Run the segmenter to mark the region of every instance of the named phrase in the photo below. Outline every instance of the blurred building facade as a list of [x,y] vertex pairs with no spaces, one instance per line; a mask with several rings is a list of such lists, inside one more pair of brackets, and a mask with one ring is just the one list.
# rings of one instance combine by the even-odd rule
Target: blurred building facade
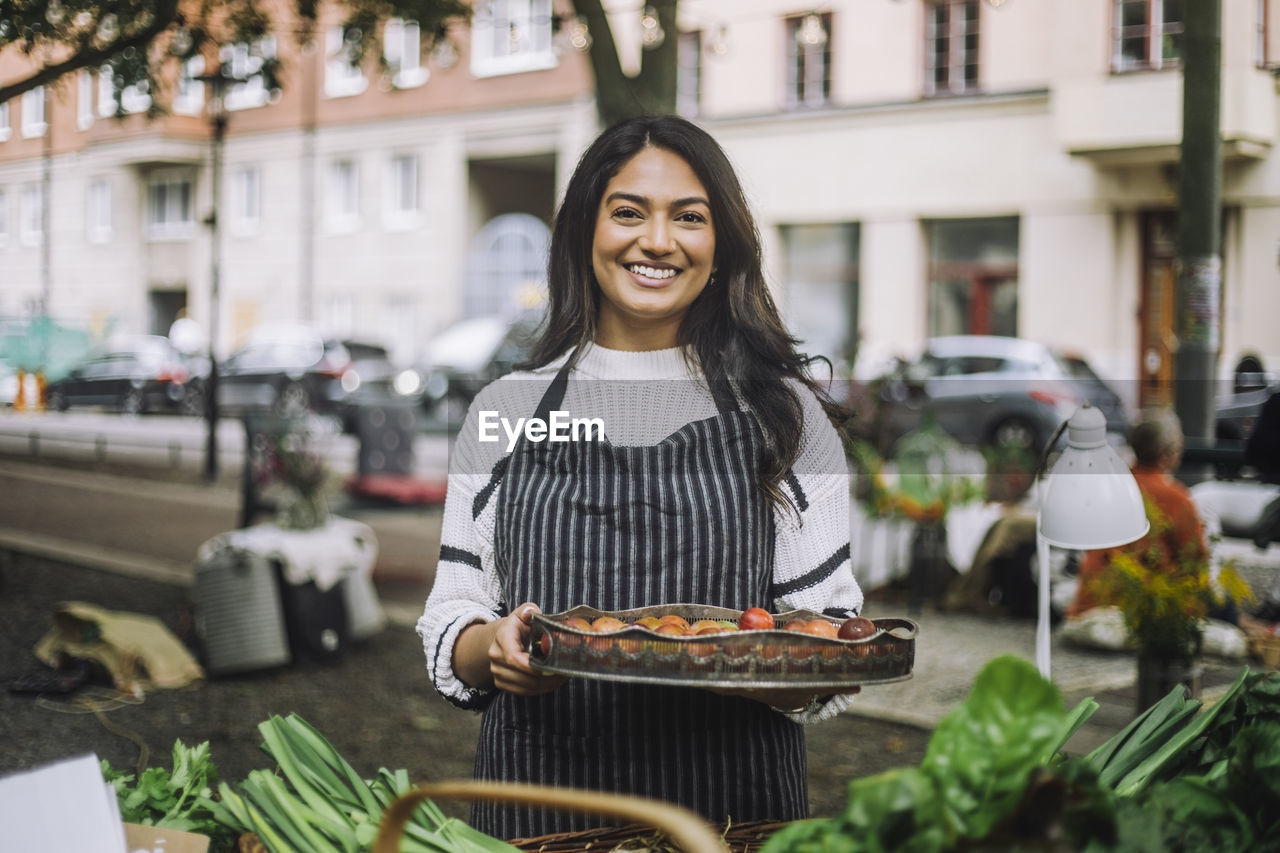
[[[817,7],[785,0],[680,0],[679,38],[681,111],[709,129],[729,150],[756,207],[779,303],[805,346],[842,364],[908,349],[934,334],[990,332],[1023,336],[1084,353],[1110,378],[1133,379],[1130,403],[1168,400],[1174,334],[1173,267],[1181,109],[1182,4],[1176,0],[831,0]],[[270,44],[227,57],[247,70],[264,47],[282,58],[284,89],[276,97],[250,85],[231,92],[224,174],[221,323],[224,348],[260,321],[301,318],[336,333],[378,337],[406,358],[435,332],[462,316],[515,310],[537,298],[550,216],[578,155],[597,130],[589,64],[574,42],[570,3],[548,0],[479,0],[472,29],[455,33],[452,51],[418,52],[413,23],[393,22],[387,71],[371,56],[358,69],[345,60],[341,28],[322,25],[304,50],[287,30]],[[146,107],[140,93],[116,92],[86,72],[46,93],[0,107],[0,314],[26,311],[43,300],[63,319],[161,333],[182,308],[199,321],[209,313],[210,133],[202,84],[188,79],[170,117],[109,119],[117,98],[129,109]],[[1280,371],[1280,166],[1275,63],[1280,62],[1280,0],[1223,0],[1223,271],[1220,362],[1225,372],[1246,351]],[[612,22],[626,62],[640,57],[641,3],[616,0]],[[18,59],[0,56],[0,79]]]

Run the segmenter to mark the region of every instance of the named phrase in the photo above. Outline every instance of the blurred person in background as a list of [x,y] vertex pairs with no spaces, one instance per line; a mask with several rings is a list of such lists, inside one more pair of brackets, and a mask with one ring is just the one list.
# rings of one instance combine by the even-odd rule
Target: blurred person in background
[[[1280,390],[1270,395],[1264,404],[1247,442],[1245,452],[1245,462],[1256,470],[1260,481],[1265,484],[1280,485]],[[1280,541],[1280,495],[1265,506],[1255,526],[1254,543],[1260,549],[1266,549],[1272,541]]]
[[1202,564],[1208,572],[1209,553],[1204,524],[1187,488],[1172,475],[1181,463],[1184,439],[1179,419],[1171,410],[1146,409],[1130,431],[1129,444],[1135,459],[1132,471],[1150,513],[1159,512],[1169,523],[1152,526],[1152,531],[1138,541],[1117,548],[1084,552],[1079,565],[1076,598],[1066,614],[1068,619],[1078,618],[1091,609],[1111,603],[1098,598],[1091,581],[1107,570],[1111,556],[1116,553],[1128,553],[1141,561],[1141,555],[1158,546],[1162,553],[1176,557],[1181,562]]

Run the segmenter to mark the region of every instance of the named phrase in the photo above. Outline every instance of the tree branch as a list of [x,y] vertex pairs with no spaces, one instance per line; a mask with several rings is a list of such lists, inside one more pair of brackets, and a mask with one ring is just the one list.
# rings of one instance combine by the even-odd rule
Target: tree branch
[[133,47],[145,50],[152,40],[172,24],[177,14],[178,0],[161,0],[157,4],[152,21],[148,26],[103,46],[97,47],[89,46],[76,52],[61,62],[43,66],[25,78],[0,87],[0,104],[39,86],[55,81],[65,75],[84,67],[95,67],[128,48]]

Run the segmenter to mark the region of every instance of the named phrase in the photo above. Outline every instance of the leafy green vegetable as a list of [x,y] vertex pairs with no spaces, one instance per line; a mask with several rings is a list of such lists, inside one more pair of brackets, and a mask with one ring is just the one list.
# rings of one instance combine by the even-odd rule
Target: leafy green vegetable
[[210,836],[213,851],[230,850],[235,841],[235,835],[215,819],[209,798],[217,781],[217,770],[211,759],[209,742],[188,748],[180,741],[175,741],[172,752],[173,772],[160,767],[146,768],[139,777],[114,769],[105,759],[101,761],[102,776],[115,790],[123,821],[201,834]]
[[[216,819],[238,831],[256,833],[271,853],[354,853],[371,850],[383,812],[392,802],[412,789],[406,771],[381,768],[372,780],[364,780],[317,730],[295,714],[285,718],[274,716],[258,726],[264,738],[263,748],[278,763],[281,776],[266,770],[253,770],[239,788],[223,783],[219,788],[221,801],[212,805]],[[431,802],[420,805],[404,832],[401,849],[410,853],[516,853],[513,847],[446,816]]]
[[1240,675],[1221,699],[1188,724],[1174,730],[1158,749],[1129,772],[1116,785],[1116,793],[1121,796],[1131,796],[1141,791],[1148,783],[1159,779],[1165,765],[1176,765],[1178,753],[1188,747],[1210,727],[1224,709],[1232,706],[1235,697],[1247,680],[1249,673],[1247,668],[1242,668]]
[[1070,725],[1059,690],[1024,659],[1004,655],[988,663],[979,673],[968,698],[941,720],[929,742],[921,769],[939,785],[944,815],[952,835],[964,838],[983,838],[1017,807],[1033,770],[1050,760],[1065,728]]
[[1058,690],[1023,659],[1007,656],[991,660],[979,674],[968,698],[937,725],[919,768],[904,768],[850,782],[848,806],[834,818],[793,823],[771,836],[761,853],[866,853],[968,849],[1070,849],[1099,853],[1165,853],[1170,850],[1215,853],[1239,850],[1280,852],[1280,674],[1252,674],[1245,668],[1219,701],[1205,710],[1179,686],[1088,755],[1070,758],[1059,751],[1099,705],[1088,698],[1067,714]]
[[1113,826],[1110,801],[1097,795],[1096,779],[1088,768],[1071,765],[1050,769],[1060,748],[1098,706],[1089,699],[1067,714],[1059,690],[1024,659],[1002,655],[982,668],[967,699],[942,720],[931,737],[921,767],[894,770],[850,782],[847,808],[834,818],[794,824],[771,836],[761,853],[876,853],[880,851],[940,851],[990,840],[998,834],[1002,846],[1014,847],[1053,836],[1064,812],[1081,816],[1081,840],[1107,836]]

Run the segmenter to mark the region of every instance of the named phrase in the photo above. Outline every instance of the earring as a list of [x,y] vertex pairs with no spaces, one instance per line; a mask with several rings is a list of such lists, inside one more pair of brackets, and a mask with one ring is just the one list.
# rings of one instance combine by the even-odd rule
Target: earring
[[709,277],[706,287],[710,288],[714,286],[716,280],[714,271]]

